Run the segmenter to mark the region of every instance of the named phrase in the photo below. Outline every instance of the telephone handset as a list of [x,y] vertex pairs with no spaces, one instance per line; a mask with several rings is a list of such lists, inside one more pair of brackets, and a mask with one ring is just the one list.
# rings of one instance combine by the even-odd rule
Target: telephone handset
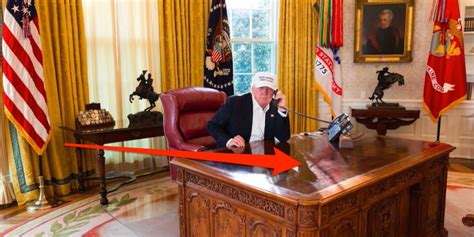
[[348,115],[344,113],[340,113],[334,120],[330,122],[327,130],[328,138],[330,142],[334,142],[339,140],[339,136],[342,134],[343,135],[347,135],[349,132],[353,127],[353,126],[350,121],[350,119]]
[[[276,107],[278,107],[278,105],[281,100],[282,99],[272,99],[271,103]],[[278,89],[276,89],[273,93],[273,97],[275,97],[278,91]]]

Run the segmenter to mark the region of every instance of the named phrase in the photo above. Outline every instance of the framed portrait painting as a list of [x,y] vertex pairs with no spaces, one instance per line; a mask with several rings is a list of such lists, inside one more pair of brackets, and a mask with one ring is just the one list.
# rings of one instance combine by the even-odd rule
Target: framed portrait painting
[[412,39],[414,0],[356,0],[354,51],[354,62],[362,63],[367,62],[408,62],[412,61]]

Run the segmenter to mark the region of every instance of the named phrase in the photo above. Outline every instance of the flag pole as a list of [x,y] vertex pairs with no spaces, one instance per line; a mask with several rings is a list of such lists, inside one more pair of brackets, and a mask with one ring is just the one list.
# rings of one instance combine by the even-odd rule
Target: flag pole
[[441,121],[441,115],[438,119],[437,129],[437,133],[436,142],[440,143],[438,142],[440,142],[440,137]]
[[[2,71],[4,84],[3,93],[5,110],[8,118],[12,121],[22,121],[15,123],[15,127],[34,149],[38,155],[39,163],[39,175],[38,179],[39,187],[39,198],[26,209],[30,211],[49,208],[57,204],[53,200],[48,202],[44,190],[44,181],[42,173],[42,161],[41,156],[48,141],[51,134],[51,130],[46,100],[46,96],[45,81],[43,77],[43,68],[40,36],[39,31],[38,15],[35,6],[35,0],[7,0],[5,9],[2,16],[3,19],[12,19],[3,21],[2,30],[3,35],[2,44],[2,48],[7,49],[3,54],[4,58],[9,58],[2,63],[7,62],[10,69]],[[24,80],[28,81],[27,74],[34,75],[32,76],[34,83],[27,83],[25,88]],[[21,91],[17,88],[23,88]],[[31,94],[35,96],[27,96]]]
[[27,211],[34,211],[48,209],[58,206],[63,202],[61,201],[55,200],[54,197],[48,199],[46,196],[45,191],[44,178],[42,172],[42,156],[38,154],[39,175],[38,179],[39,181],[39,194],[38,199],[31,204],[27,206]]

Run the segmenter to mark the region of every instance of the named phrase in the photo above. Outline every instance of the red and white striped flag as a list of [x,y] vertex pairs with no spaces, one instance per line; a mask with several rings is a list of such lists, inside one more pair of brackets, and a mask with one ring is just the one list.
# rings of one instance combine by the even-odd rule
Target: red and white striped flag
[[43,154],[50,136],[50,122],[48,112],[44,79],[43,74],[43,67],[38,18],[34,3],[34,0],[8,0],[6,6],[4,13],[4,21],[2,29],[3,41],[2,40],[3,62],[3,94],[4,106],[6,115],[38,154]]

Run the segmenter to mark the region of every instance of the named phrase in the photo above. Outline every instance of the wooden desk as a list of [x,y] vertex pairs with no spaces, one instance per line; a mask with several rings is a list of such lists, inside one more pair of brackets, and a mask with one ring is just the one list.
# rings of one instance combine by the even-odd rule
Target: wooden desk
[[367,128],[372,129],[376,129],[378,135],[386,135],[387,129],[396,129],[402,126],[411,124],[419,118],[420,110],[407,110],[403,107],[377,107],[371,106],[367,109],[356,109],[352,108],[351,111],[352,117],[355,117],[357,122],[364,124]]
[[[112,143],[132,140],[155,137],[164,136],[162,124],[153,126],[148,125],[146,126],[129,128],[127,127],[120,127],[116,125],[112,127],[108,127],[97,129],[74,129],[66,127],[60,127],[65,130],[73,132],[77,143],[81,143],[85,141],[99,145],[103,145],[108,143]],[[98,148],[97,153],[97,160],[99,168],[100,193],[101,197],[100,202],[103,206],[108,204],[107,193],[114,191],[120,186],[110,190],[107,190],[106,184],[105,161],[104,150]],[[79,147],[77,150],[79,191],[84,191],[84,177],[82,165],[82,154]],[[126,124],[129,122],[119,123],[122,124]],[[93,176],[91,179],[95,179]]]
[[[445,201],[448,157],[454,147],[446,144],[384,137],[363,137],[354,141],[354,148],[337,150],[323,137],[299,136],[291,137],[288,143],[276,145],[277,147],[302,163],[299,167],[273,177],[268,169],[220,163],[207,162],[176,158],[172,162],[177,168],[177,181],[179,185],[180,229],[181,236],[361,236],[447,236],[444,226]],[[252,145],[269,154],[273,145],[268,143],[253,144]]]

